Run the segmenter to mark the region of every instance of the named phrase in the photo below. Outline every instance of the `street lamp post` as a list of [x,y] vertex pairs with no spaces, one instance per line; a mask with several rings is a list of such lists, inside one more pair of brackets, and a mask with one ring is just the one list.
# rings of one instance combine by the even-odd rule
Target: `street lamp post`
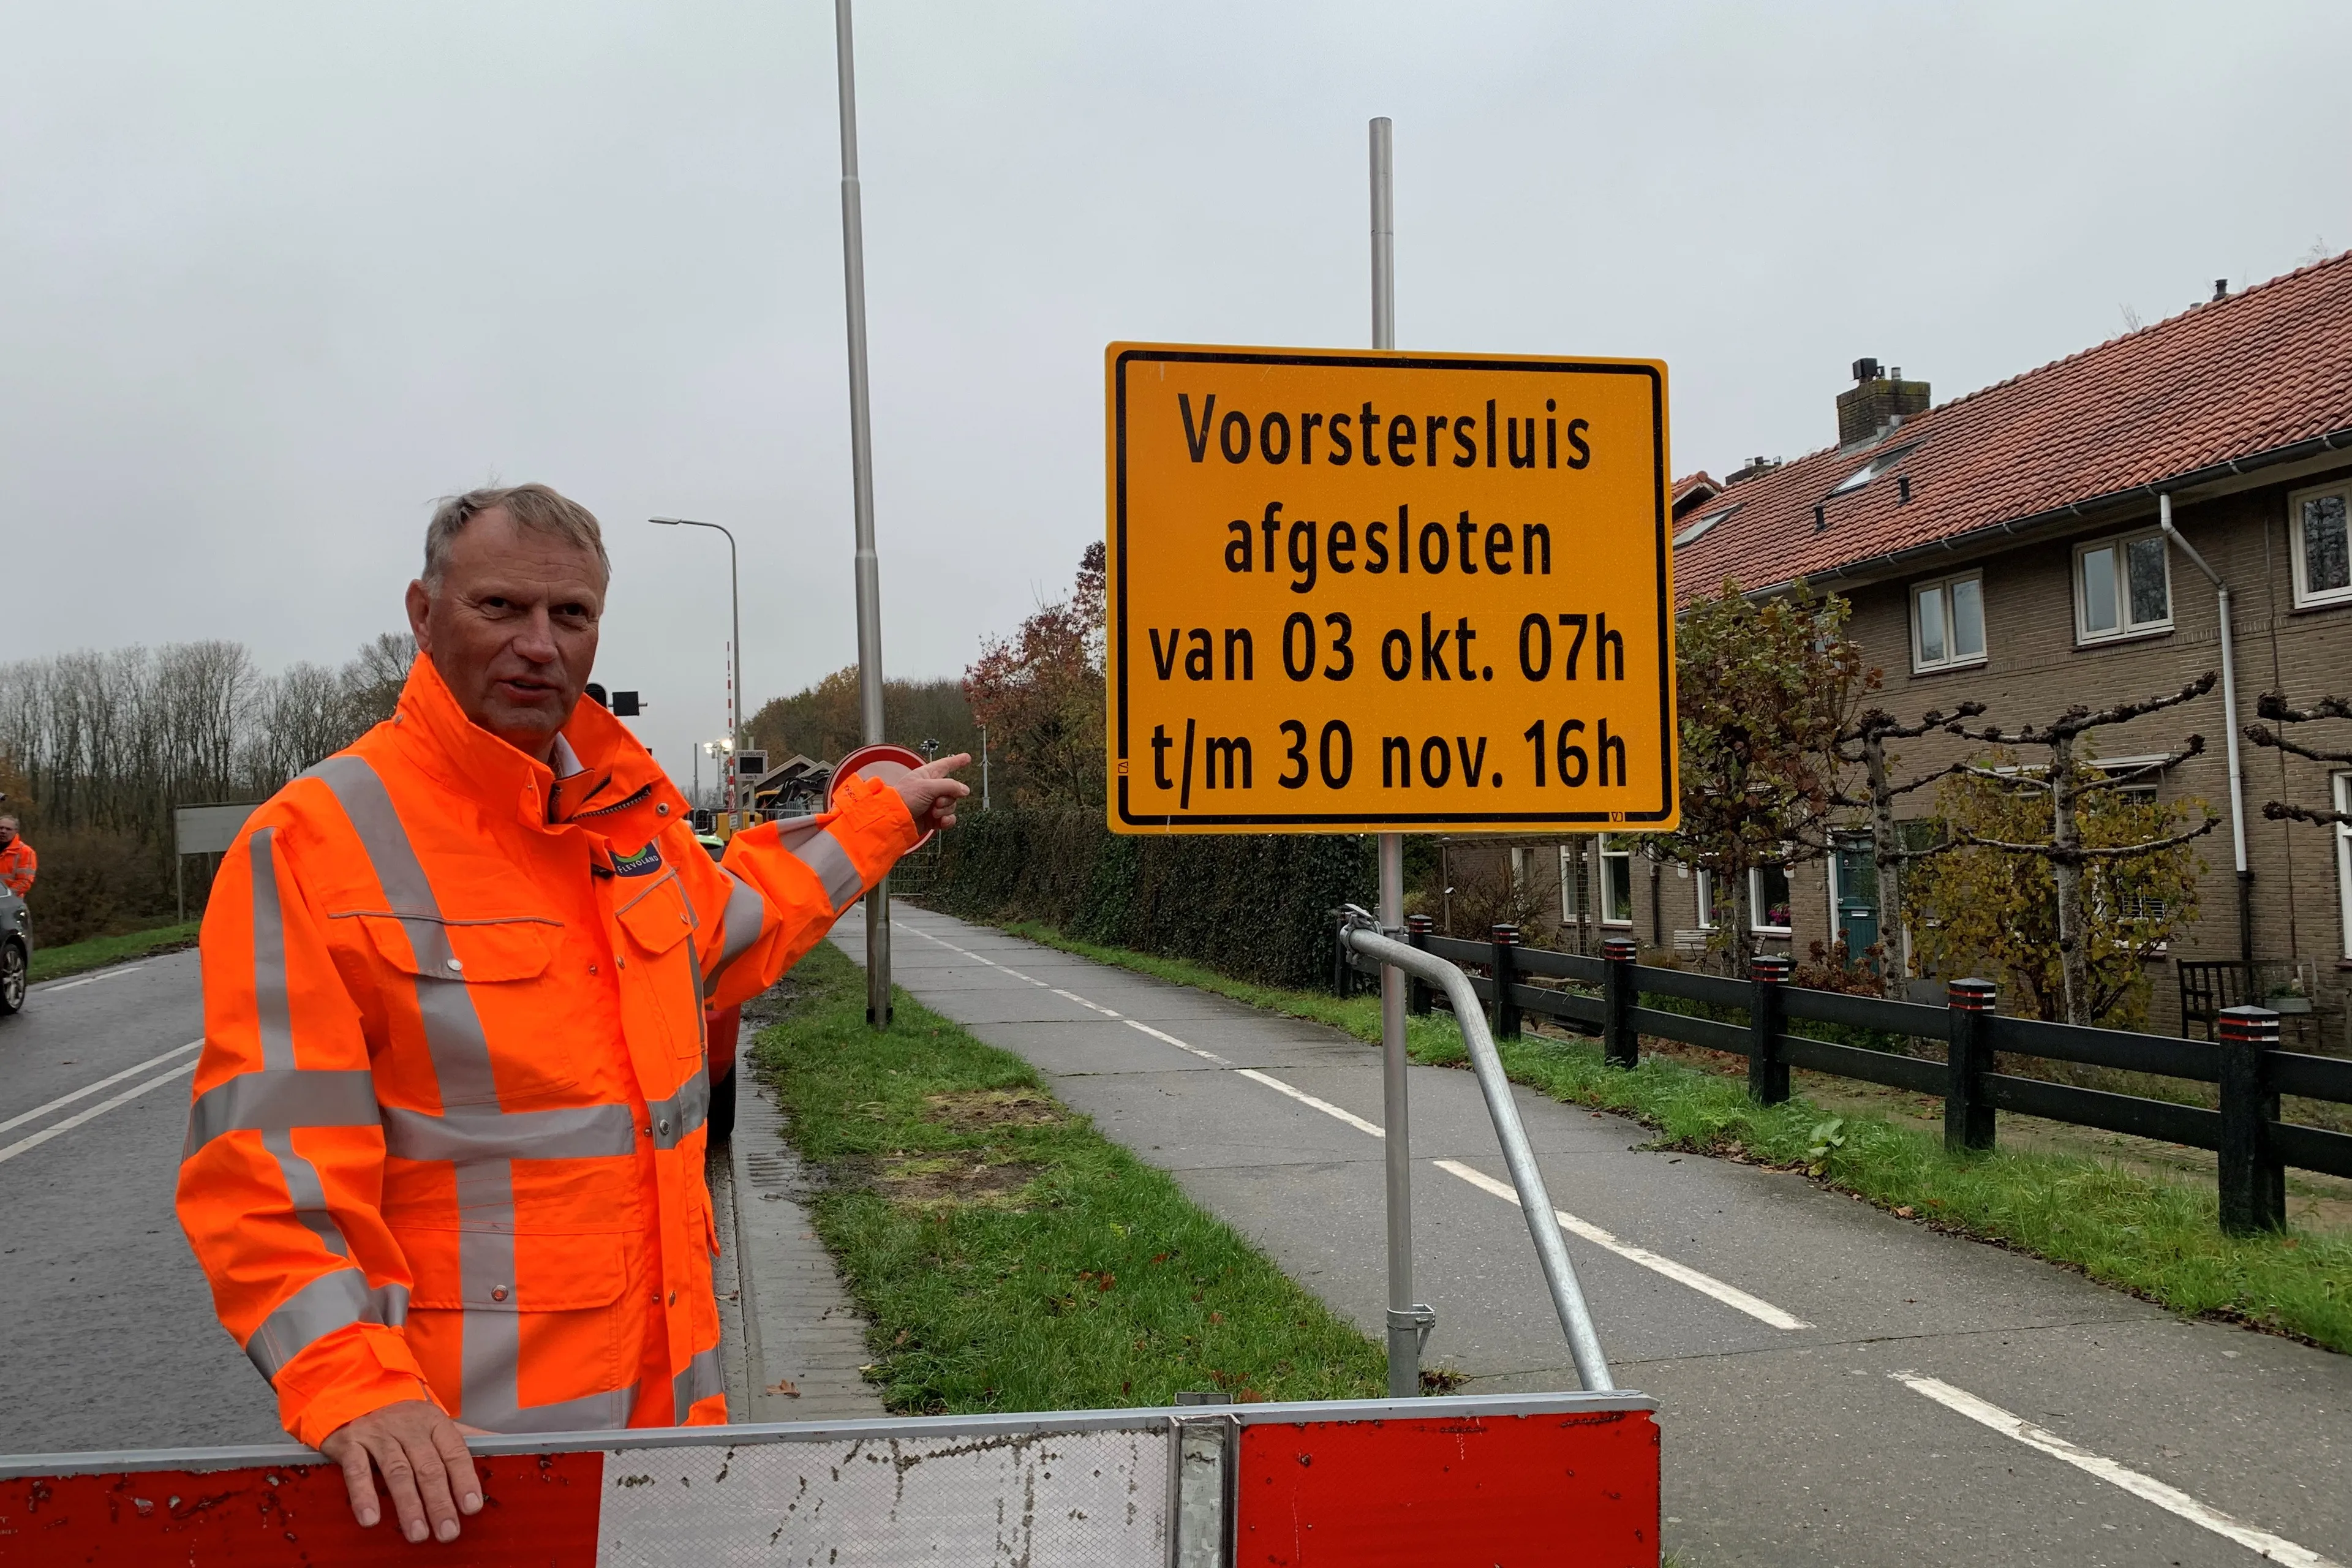
[[[742,746],[740,609],[740,579],[738,572],[736,542],[730,531],[719,524],[680,518],[656,517],[647,521],[658,525],[702,527],[715,530],[726,536],[729,544],[733,638],[730,647],[730,738],[732,750]],[[737,782],[730,756],[727,774],[727,805],[731,824],[737,806]]]

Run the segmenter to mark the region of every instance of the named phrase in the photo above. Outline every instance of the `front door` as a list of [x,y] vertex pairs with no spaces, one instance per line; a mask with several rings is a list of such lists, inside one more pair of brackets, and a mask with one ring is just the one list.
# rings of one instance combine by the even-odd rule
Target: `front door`
[[1835,851],[1836,929],[1838,940],[1844,943],[1849,963],[1858,966],[1867,963],[1866,951],[1879,941],[1877,911],[1877,871],[1870,836],[1839,839]]

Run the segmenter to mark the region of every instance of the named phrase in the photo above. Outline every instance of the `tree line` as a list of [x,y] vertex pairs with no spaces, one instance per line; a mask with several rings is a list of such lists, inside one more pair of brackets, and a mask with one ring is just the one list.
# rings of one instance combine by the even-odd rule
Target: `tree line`
[[[83,650],[0,665],[0,791],[42,860],[31,903],[38,941],[52,945],[151,922],[173,912],[173,808],[182,804],[259,800],[391,714],[415,654],[408,633],[387,633],[373,638],[339,668],[302,662],[266,674],[243,643],[216,639],[100,651]],[[205,887],[209,868],[191,865],[193,894]]]

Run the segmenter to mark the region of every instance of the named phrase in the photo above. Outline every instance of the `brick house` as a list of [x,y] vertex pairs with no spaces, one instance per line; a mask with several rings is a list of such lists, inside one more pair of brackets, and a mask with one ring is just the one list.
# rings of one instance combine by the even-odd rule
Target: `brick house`
[[[2152,696],[2222,667],[2216,588],[2191,551],[2230,588],[2240,723],[2252,721],[2258,694],[2281,690],[2295,704],[2352,692],[2352,577],[2346,531],[2352,510],[2352,253],[2186,310],[2183,314],[1937,406],[1927,384],[1858,361],[1855,385],[1837,398],[1838,444],[1777,466],[1756,459],[1718,483],[1698,474],[1675,487],[1676,590],[1685,605],[1731,580],[1753,594],[1804,580],[1853,604],[1852,631],[1885,678],[1882,704],[1899,716],[1979,700],[2004,729],[2048,720],[2072,704]],[[2352,834],[2263,817],[2267,800],[2352,810],[2352,773],[2242,743],[2244,899],[2261,990],[2295,975],[2313,1009],[2288,1020],[2305,1047],[2352,1048]],[[2160,797],[2201,797],[2225,818],[2198,847],[2205,862],[2199,918],[2150,964],[2152,1028],[2179,1027],[2179,968],[2241,957],[2241,879],[2235,866],[2222,689],[2095,737],[2106,763],[2168,752],[2196,731],[2208,749],[2149,781]],[[1548,877],[1557,860],[1570,944],[1621,931],[1654,948],[1702,942],[1701,877],[1648,858],[1639,839],[1452,846],[1453,868],[1510,854],[1523,877]],[[1760,935],[1800,954],[1843,935],[1858,949],[1877,936],[1867,909],[1868,845],[1859,837],[1846,853],[1764,876],[1753,897]],[[1904,745],[1905,773],[1938,765],[1979,748],[1933,736]],[[2334,750],[2352,741],[2352,722],[2302,725],[2294,738]],[[2158,531],[2160,498],[2168,496],[2177,538]]]

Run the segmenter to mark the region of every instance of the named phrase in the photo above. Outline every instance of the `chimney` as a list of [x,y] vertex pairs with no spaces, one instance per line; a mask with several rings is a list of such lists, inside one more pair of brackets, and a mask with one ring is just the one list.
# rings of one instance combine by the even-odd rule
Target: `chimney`
[[1887,376],[1874,358],[1864,357],[1851,366],[1857,385],[1836,397],[1841,448],[1856,447],[1876,439],[1911,416],[1926,412],[1930,405],[1930,389],[1927,382],[1902,380],[1899,368]]
[[1778,459],[1769,459],[1759,455],[1750,458],[1744,466],[1729,474],[1725,482],[1727,486],[1738,484],[1748,479],[1770,470],[1781,465]]
[[2214,279],[2213,292],[2211,297],[2212,300],[2217,301],[2226,298],[2228,294],[2227,278]]

